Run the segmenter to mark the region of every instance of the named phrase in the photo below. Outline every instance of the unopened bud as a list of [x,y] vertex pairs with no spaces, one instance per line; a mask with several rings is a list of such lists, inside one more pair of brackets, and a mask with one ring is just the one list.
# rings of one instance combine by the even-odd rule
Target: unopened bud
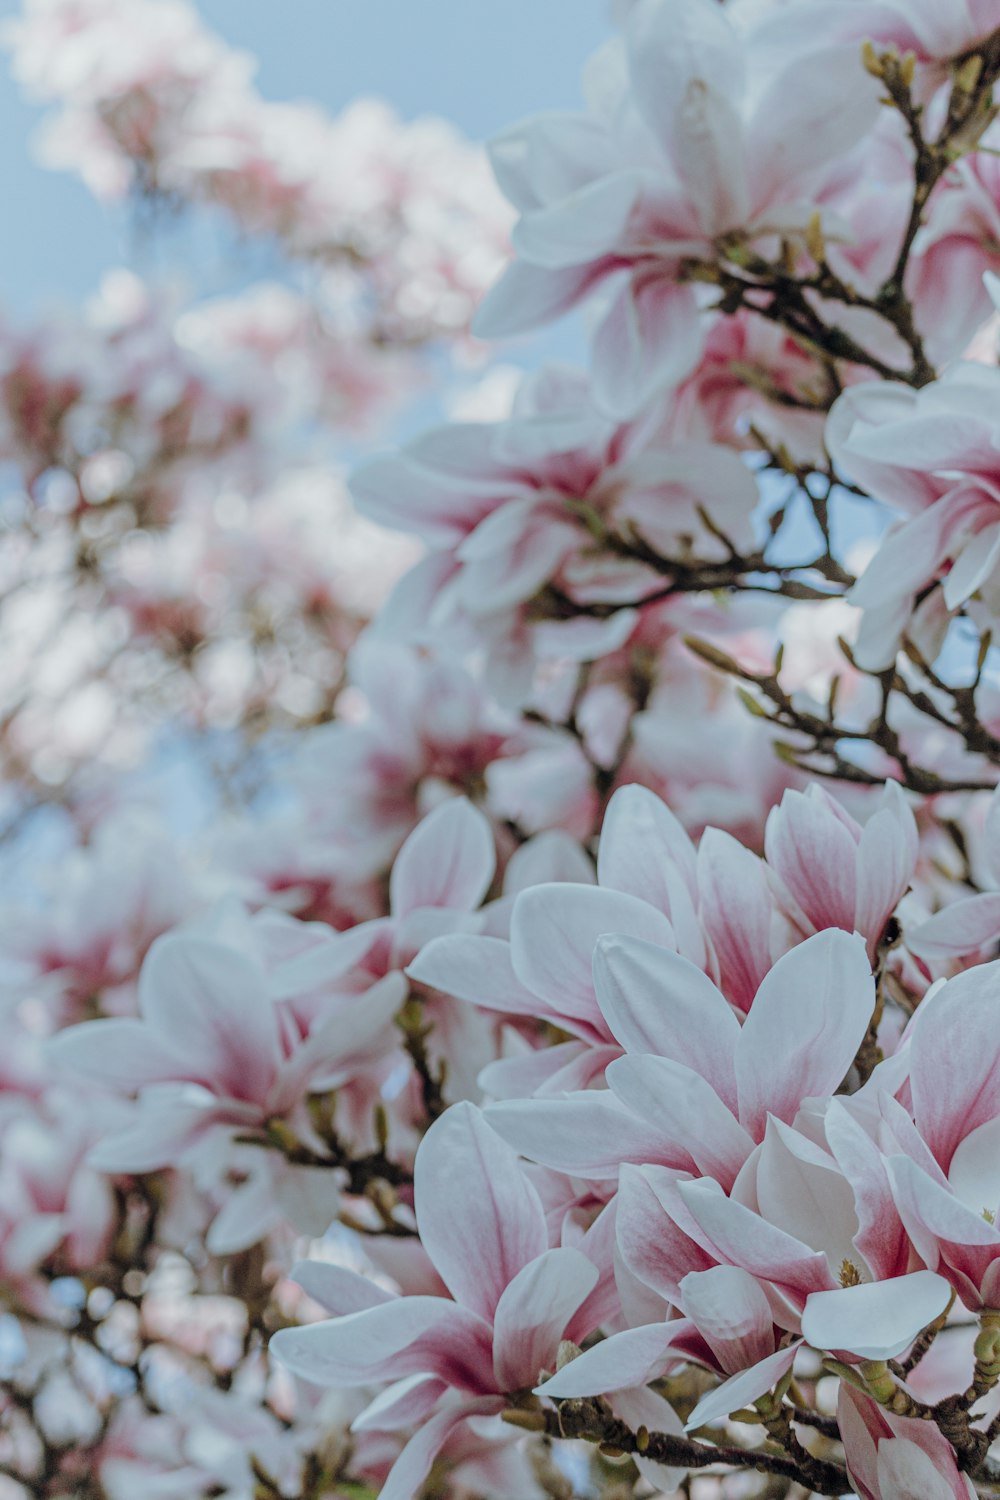
[[770,717],[762,703],[747,689],[737,686],[737,695],[746,710],[754,717],[768,719]]
[[797,769],[802,769],[799,761],[800,749],[788,742],[775,740],[772,745],[776,757],[784,763]]
[[532,1432],[542,1432],[546,1430],[547,1423],[544,1414],[540,1411],[533,1411],[516,1408],[511,1408],[500,1412],[501,1420],[510,1425]]
[[992,635],[990,631],[986,631],[981,638],[977,655],[977,673],[981,673],[985,665],[986,661],[992,642]]
[[872,41],[867,39],[862,45],[862,60],[865,70],[874,77],[881,79],[884,75],[884,66],[881,58]]
[[912,50],[906,52],[901,61],[899,69],[899,75],[906,89],[911,89],[914,79],[916,66],[916,56]]
[[748,1408],[741,1408],[735,1410],[729,1414],[730,1420],[744,1424],[751,1425],[761,1425],[764,1419],[759,1411]]
[[301,1144],[298,1138],[287,1122],[278,1117],[272,1117],[267,1123],[266,1127],[268,1136],[274,1145],[285,1154],[291,1154],[298,1150]]
[[823,263],[826,258],[826,245],[822,227],[821,213],[817,210],[810,217],[807,223],[804,236],[807,249],[811,257],[818,263]]
[[695,636],[684,636],[684,643],[688,649],[705,662],[719,670],[729,673],[739,672],[738,664],[729,656],[713,644]]
[[983,68],[983,57],[978,54],[972,54],[961,66],[956,72],[954,80],[954,88],[958,92],[968,95],[974,92],[979,82]]

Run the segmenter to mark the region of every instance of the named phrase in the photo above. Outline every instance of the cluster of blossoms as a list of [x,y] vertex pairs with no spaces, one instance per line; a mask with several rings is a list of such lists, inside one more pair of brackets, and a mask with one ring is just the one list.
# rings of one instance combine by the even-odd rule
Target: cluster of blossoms
[[381,101],[359,100],[336,120],[308,104],[277,104],[263,99],[253,84],[254,62],[209,31],[187,0],[34,0],[5,28],[15,76],[33,98],[60,106],[44,131],[43,152],[48,164],[76,170],[102,199],[138,192],[222,208],[244,232],[274,237],[286,253],[330,267],[342,292],[373,306],[382,337],[401,343],[462,332],[474,306],[502,265],[510,220],[481,155],[442,120],[428,119],[404,126]]
[[547,364],[502,402],[361,461],[346,492],[320,439],[376,424],[415,379],[408,346],[463,330],[498,264],[508,223],[470,152],[440,125],[401,126],[367,102],[332,123],[316,108],[263,102],[250,69],[177,0],[30,0],[7,34],[21,82],[61,108],[45,150],[106,196],[146,192],[221,209],[315,271],[322,304],[283,283],[179,310],[119,276],[86,321],[0,336],[0,455],[14,468],[0,638],[24,666],[0,708],[6,786],[49,781],[137,731],[122,704],[156,705],[160,722],[256,734],[265,761],[279,726],[300,726],[263,790],[185,834],[100,776],[74,799],[71,835],[26,851],[45,878],[0,909],[0,1000],[8,1044],[0,1070],[0,1495],[55,1500],[491,1500],[793,1500],[974,1500],[1000,1485],[1000,662],[1000,381],[993,296],[1000,271],[1000,4],[984,0],[618,0],[611,39],[586,68],[586,108],[514,125],[492,144],[493,171],[514,212],[512,259],[475,314],[482,337],[513,337],[581,306],[591,321],[589,368]]
[[[288,452],[294,433],[363,422],[407,373],[358,339],[345,345],[315,326],[315,308],[281,286],[254,288],[237,298],[179,309],[124,271],[110,275],[84,318],[61,317],[25,333],[8,326],[0,334],[0,457],[7,468],[2,500],[7,539],[1,564],[0,637],[8,663],[0,708],[5,779],[21,792],[60,788],[80,767],[135,763],[157,721],[197,728],[322,719],[342,682],[346,653],[393,576],[412,558],[409,548],[354,515],[343,484],[316,444]],[[366,359],[386,365],[367,382]],[[326,545],[331,533],[340,537],[337,553]]]

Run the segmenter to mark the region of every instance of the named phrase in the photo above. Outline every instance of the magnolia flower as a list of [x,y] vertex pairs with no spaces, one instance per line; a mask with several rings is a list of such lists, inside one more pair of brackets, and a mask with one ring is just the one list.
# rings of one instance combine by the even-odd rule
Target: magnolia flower
[[[790,1191],[797,1164],[781,1186],[772,1185],[763,1199],[768,1209],[759,1212],[724,1194],[718,1183],[709,1179],[677,1182],[677,1193],[686,1210],[684,1222],[696,1226],[703,1246],[720,1263],[741,1267],[770,1288],[777,1297],[783,1320],[789,1318],[811,1345],[849,1359],[883,1360],[899,1356],[949,1305],[951,1294],[946,1277],[922,1269],[881,1279],[881,1264],[875,1253],[863,1269],[875,1279],[864,1279],[856,1249],[839,1263],[836,1274],[831,1269],[853,1226],[842,1202],[813,1206]],[[835,1176],[826,1166],[798,1174],[829,1187]],[[799,1147],[799,1162],[812,1167],[807,1144]],[[826,1241],[822,1249],[814,1249],[810,1240]],[[780,1225],[787,1212],[791,1232]]]
[[[704,512],[735,546],[752,546],[750,517],[757,500],[756,481],[737,455],[716,444],[674,438],[668,443],[649,421],[617,425],[595,409],[586,377],[553,365],[523,384],[510,419],[496,423],[464,423],[426,433],[399,453],[374,459],[355,473],[351,488],[362,510],[377,521],[419,534],[435,551],[400,588],[404,594],[423,579],[430,585],[429,611],[438,627],[467,621],[491,639],[493,655],[515,649],[518,638],[543,647],[567,634],[551,621],[533,630],[524,613],[548,585],[583,603],[636,603],[663,588],[662,576],[645,564],[616,558],[611,545],[616,535],[635,535],[664,557],[724,559],[726,550],[701,519]],[[607,651],[606,631],[593,634],[593,645]]]
[[764,979],[742,1025],[721,994],[701,971],[681,956],[627,934],[599,937],[594,956],[594,981],[601,1012],[626,1055],[608,1063],[605,1072],[609,1092],[590,1090],[558,1097],[503,1101],[488,1107],[488,1117],[500,1133],[526,1155],[549,1166],[584,1177],[616,1177],[621,1162],[656,1163],[710,1176],[730,1188],[772,1118],[792,1123],[804,1099],[832,1094],[849,1070],[869,1026],[874,1006],[874,985],[861,941],[832,929],[811,938],[780,958]]
[[336,1316],[332,1320],[277,1333],[269,1348],[295,1374],[319,1384],[346,1387],[392,1381],[355,1422],[357,1430],[392,1430],[420,1425],[397,1461],[381,1493],[384,1500],[405,1500],[419,1489],[447,1437],[470,1417],[497,1413],[505,1406],[505,1395],[535,1385],[542,1370],[553,1365],[560,1339],[589,1332],[586,1305],[599,1273],[583,1253],[573,1249],[549,1249],[543,1206],[511,1149],[503,1144],[472,1106],[463,1103],[450,1109],[426,1134],[416,1158],[415,1212],[423,1246],[451,1295],[396,1297],[346,1270],[318,1263],[299,1266],[297,1276],[307,1291]]
[[[106,1172],[147,1172],[201,1156],[215,1175],[224,1176],[233,1155],[235,1138],[296,1114],[308,1093],[343,1088],[382,1065],[395,1041],[390,1021],[406,997],[403,977],[393,972],[361,993],[331,993],[338,980],[348,975],[358,959],[359,944],[352,934],[338,935],[316,923],[311,929],[271,913],[252,921],[237,903],[221,903],[202,920],[156,940],[143,966],[139,983],[139,1017],[87,1022],[59,1033],[51,1042],[52,1059],[125,1094],[139,1092],[140,1106],[134,1122],[102,1139],[89,1159]],[[242,1195],[235,1194],[213,1240],[220,1249],[251,1244],[276,1216],[274,1165],[249,1146],[254,1158]],[[286,1208],[293,1208],[300,1185],[292,1168],[279,1183]],[[336,1201],[336,1184],[328,1175],[324,1205]],[[328,1223],[334,1210],[321,1208],[319,1216]]]
[[[530,1084],[547,1092],[586,1086],[622,1049],[597,993],[592,972],[595,945],[602,934],[624,934],[681,953],[698,969],[720,976],[733,1000],[745,1010],[771,964],[771,928],[775,910],[762,863],[725,834],[705,834],[698,852],[672,813],[652,793],[631,785],[617,790],[606,813],[599,854],[597,887],[572,881],[534,886],[518,894],[511,914],[509,943],[494,936],[454,935],[428,942],[408,967],[410,978],[486,1009],[548,1020],[576,1039],[546,1051]],[[487,1084],[494,1093],[524,1094],[522,1068],[516,1061],[491,1068]]]
[[499,185],[522,215],[512,237],[518,258],[482,304],[474,326],[485,337],[516,333],[542,324],[602,289],[610,302],[593,336],[594,389],[600,405],[617,416],[630,416],[656,392],[685,379],[697,364],[703,342],[698,297],[682,272],[689,261],[716,261],[718,243],[727,236],[752,241],[802,233],[816,208],[823,168],[851,149],[875,123],[878,96],[854,46],[820,45],[773,73],[714,0],[640,0],[625,17],[622,38],[599,54],[588,75],[588,114],[539,116],[503,133],[491,147]]
[[910,52],[927,76],[923,80],[925,91],[946,79],[949,63],[964,58],[997,31],[997,16],[989,0],[807,0],[795,6],[786,7],[775,17],[771,29],[775,38],[789,44],[811,42],[817,31],[832,40],[870,42],[880,51],[895,49],[901,56]]
[[839,1390],[838,1423],[845,1450],[845,1458],[850,1478],[861,1500],[973,1500],[976,1492],[968,1477],[959,1473],[953,1448],[933,1423],[898,1416],[843,1382]]
[[826,440],[838,467],[901,515],[891,526],[849,598],[864,611],[855,658],[864,667],[879,670],[891,665],[913,615],[916,596],[930,585],[939,585],[945,609],[951,612],[979,597],[988,616],[1000,610],[1000,457],[995,408],[1000,376],[995,368],[960,363],[923,390],[885,383],[860,385],[845,392],[831,412]]
[[935,961],[962,958],[990,950],[1000,937],[1000,793],[995,792],[990,799],[984,830],[985,858],[988,872],[999,889],[983,891],[976,895],[954,901],[908,933],[906,937],[907,947],[921,959]]
[[655,1167],[624,1169],[617,1217],[619,1250],[631,1273],[662,1299],[665,1313],[677,1307],[684,1317],[634,1326],[603,1341],[542,1387],[545,1394],[560,1396],[596,1395],[657,1379],[689,1359],[729,1378],[695,1407],[688,1428],[714,1422],[761,1397],[789,1372],[802,1339],[847,1358],[884,1359],[900,1353],[949,1303],[946,1280],[923,1270],[899,1276],[889,1234],[880,1247],[867,1237],[868,1261],[862,1256],[852,1191],[834,1160],[803,1137],[772,1119],[763,1145],[748,1164],[729,1199],[714,1182]]
[[803,794],[790,789],[768,819],[764,844],[768,867],[779,879],[792,916],[806,931],[834,926],[864,935],[872,961],[888,920],[909,886],[917,860],[917,830],[915,820],[898,787],[889,782],[883,790],[882,805],[862,828],[831,795],[815,783]]
[[47,880],[45,904],[10,902],[0,921],[0,940],[5,958],[24,965],[22,985],[50,986],[72,1020],[99,995],[107,1008],[133,1010],[135,982],[144,956],[154,940],[177,924],[190,918],[217,893],[216,879],[197,870],[189,854],[152,816],[112,808],[101,818],[89,843],[66,851],[59,865],[58,878]]
[[922,1003],[907,1033],[910,1098],[916,1133],[886,1161],[893,1197],[910,1239],[924,1262],[949,1280],[964,1304],[975,1310],[1000,1307],[1000,1230],[995,1226],[1000,1204],[997,1144],[1000,1139],[1000,1105],[994,1085],[1000,1058],[995,1020],[1000,991],[1000,962],[976,967],[940,985]]
[[680,1284],[677,1305],[684,1316],[661,1325],[652,1325],[615,1334],[571,1362],[537,1389],[539,1394],[562,1398],[600,1395],[645,1384],[686,1363],[694,1363],[723,1376],[723,1383],[697,1403],[686,1425],[688,1431],[723,1419],[732,1411],[752,1403],[790,1372],[800,1342],[775,1325],[767,1296],[752,1276],[734,1267],[721,1265],[688,1274]]

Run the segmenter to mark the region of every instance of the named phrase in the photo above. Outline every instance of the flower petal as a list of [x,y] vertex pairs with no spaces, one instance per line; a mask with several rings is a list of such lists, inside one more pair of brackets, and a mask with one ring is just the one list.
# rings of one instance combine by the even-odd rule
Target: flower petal
[[866,1283],[839,1289],[814,1293],[807,1299],[802,1316],[803,1335],[816,1349],[847,1353],[863,1359],[884,1360],[894,1358],[907,1349],[920,1332],[944,1311],[951,1297],[951,1285],[942,1277],[925,1270],[883,1282]]
[[539,1196],[525,1174],[514,1150],[494,1132],[480,1111],[465,1101],[449,1108],[428,1130],[417,1152],[414,1175],[416,1212],[423,1246],[455,1299],[487,1319],[492,1317],[502,1294],[519,1271],[547,1249],[545,1217]]

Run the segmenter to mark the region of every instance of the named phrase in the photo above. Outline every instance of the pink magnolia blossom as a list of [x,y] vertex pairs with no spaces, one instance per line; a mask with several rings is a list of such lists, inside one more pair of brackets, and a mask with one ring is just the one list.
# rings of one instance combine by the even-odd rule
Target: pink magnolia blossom
[[[901,1353],[949,1306],[950,1291],[947,1279],[924,1269],[893,1275],[894,1261],[884,1261],[870,1248],[871,1260],[861,1269],[856,1245],[835,1272],[831,1269],[842,1246],[854,1245],[849,1236],[859,1221],[846,1208],[852,1194],[848,1183],[829,1205],[796,1202],[790,1188],[794,1175],[775,1191],[772,1186],[766,1215],[729,1196],[710,1178],[676,1184],[687,1221],[697,1227],[703,1245],[719,1263],[739,1266],[760,1280],[776,1298],[782,1315],[815,1347],[852,1359],[889,1359]],[[806,1142],[789,1153],[789,1131],[776,1131],[785,1152],[806,1169],[799,1174],[830,1187],[838,1175],[836,1167],[811,1159]],[[873,1280],[841,1280],[845,1266],[854,1268],[850,1276],[873,1272]],[[760,1205],[763,1187],[759,1176],[752,1198]],[[784,1217],[790,1228],[780,1227]]]
[[952,368],[942,379],[919,391],[896,385],[868,384],[846,391],[832,411],[827,436],[829,447],[844,471],[901,515],[887,533],[850,597],[864,612],[856,657],[863,666],[879,669],[891,664],[914,612],[916,594],[932,584],[939,584],[944,607],[953,612],[978,596],[987,619],[996,611],[995,589],[1000,545],[1000,526],[995,399],[1000,379],[995,369],[965,363]]
[[671,1372],[679,1365],[692,1362],[723,1376],[722,1384],[698,1402],[687,1424],[688,1430],[713,1423],[762,1396],[790,1372],[800,1342],[775,1325],[767,1297],[753,1277],[735,1267],[719,1265],[707,1270],[690,1272],[679,1285],[678,1304],[683,1316],[660,1325],[650,1325],[615,1334],[579,1357],[538,1388],[540,1394],[561,1398],[599,1395],[644,1384]]
[[[987,274],[1000,270],[1000,173],[995,153],[999,136],[995,126],[986,131],[977,150],[957,161],[944,177],[929,201],[927,220],[915,242],[913,262],[907,279],[922,327],[930,331],[929,353],[938,361],[963,353],[965,344],[982,338],[981,330],[986,332],[985,346],[989,350],[988,329],[996,310]],[[995,363],[995,343],[986,363]],[[970,351],[964,358],[977,357]]]
[[961,1300],[972,1309],[995,1308],[1000,1302],[1000,1232],[994,1224],[999,1210],[995,1144],[1000,1134],[1000,1110],[993,1085],[998,1064],[995,1013],[1000,983],[1000,963],[980,965],[940,985],[924,999],[907,1033],[910,1102],[918,1134],[886,1161],[895,1203],[913,1245],[925,1263],[950,1281]]
[[298,1273],[305,1288],[336,1316],[311,1327],[280,1332],[270,1346],[280,1361],[305,1379],[331,1386],[393,1381],[354,1424],[362,1431],[420,1426],[398,1459],[381,1495],[401,1500],[418,1489],[448,1435],[470,1417],[501,1411],[504,1394],[535,1385],[542,1370],[553,1365],[558,1345],[569,1329],[586,1332],[576,1321],[598,1281],[598,1270],[576,1249],[549,1249],[543,1207],[516,1158],[470,1105],[457,1105],[426,1134],[417,1156],[415,1187],[417,1221],[423,1243],[451,1296],[395,1298],[355,1275],[337,1268],[305,1264]]
[[568,733],[522,724],[490,696],[482,679],[453,648],[435,653],[368,634],[356,647],[350,659],[351,701],[340,700],[338,720],[303,738],[295,769],[295,797],[303,811],[311,872],[358,884],[386,872],[402,843],[424,814],[457,792],[495,810],[497,823],[523,812],[525,834],[558,827],[581,839],[590,835],[598,811],[591,769],[580,748]]
[[884,791],[881,808],[873,814],[863,828],[817,783],[803,793],[789,790],[769,818],[764,842],[768,868],[778,877],[789,900],[791,916],[807,931],[834,926],[864,935],[872,960],[887,922],[910,884],[917,859],[917,828],[912,814],[897,786],[889,782]]
[[[821,372],[801,347],[779,327],[746,311],[725,317],[705,318],[705,339],[701,358],[692,373],[669,395],[665,417],[667,431],[688,441],[695,438],[754,450],[759,445],[750,428],[776,443],[784,443],[793,455],[805,461],[820,454],[824,421],[821,411],[807,409],[821,387]],[[783,396],[801,402],[803,407],[781,404]]]
[[5,959],[22,965],[21,989],[33,989],[36,999],[51,996],[48,1007],[61,1024],[78,1017],[99,998],[106,1010],[129,1013],[135,1008],[135,985],[144,956],[156,938],[201,911],[217,892],[216,884],[150,815],[124,808],[110,811],[99,823],[91,840],[67,851],[60,863],[58,881],[46,883],[44,907],[35,902],[9,903],[0,924],[0,945]]
[[990,800],[984,831],[985,853],[988,877],[998,889],[983,891],[976,895],[953,901],[920,925],[907,932],[907,947],[920,958],[931,961],[959,959],[988,952],[1000,937],[1000,794],[994,793]]
[[960,1474],[951,1445],[932,1423],[896,1416],[844,1382],[839,1391],[838,1420],[851,1481],[862,1500],[972,1500],[976,1492],[967,1476]]
[[[242,1158],[235,1137],[264,1129],[271,1119],[293,1119],[308,1128],[302,1109],[307,1092],[344,1088],[384,1064],[394,1040],[390,1022],[406,994],[401,975],[391,974],[362,993],[331,993],[331,986],[355,966],[359,944],[319,926],[311,929],[271,913],[251,921],[237,903],[222,903],[197,923],[158,939],[143,966],[139,986],[139,1017],[87,1022],[60,1033],[51,1044],[53,1058],[122,1093],[140,1092],[136,1121],[104,1138],[90,1158],[102,1170],[145,1173],[174,1164],[188,1153],[216,1177]],[[242,1193],[234,1196],[214,1234],[218,1245],[250,1243],[275,1215],[275,1191],[294,1215],[304,1185],[291,1168],[276,1181],[268,1155],[249,1145],[252,1161]],[[327,1192],[314,1211],[321,1218],[337,1187],[327,1173]]]
[[869,0],[806,0],[805,4],[782,6],[772,23],[775,36],[790,44],[793,39],[811,42],[816,32],[840,41],[872,42],[880,52],[894,49],[901,55],[912,52],[926,74],[924,90],[940,83],[946,78],[948,64],[974,51],[997,31],[996,14],[989,0]]
[[[812,937],[779,959],[764,979],[742,1025],[712,982],[690,961],[633,933],[599,936],[594,954],[594,988],[608,1029],[626,1051],[605,1066],[608,1090],[494,1104],[487,1112],[492,1124],[525,1154],[552,1167],[584,1177],[615,1177],[622,1161],[657,1163],[714,1177],[728,1189],[763,1136],[770,1116],[791,1123],[806,1098],[831,1095],[848,1071],[867,1030],[874,1007],[874,990],[862,943],[833,929]],[[550,954],[531,954],[536,963],[552,962]]]
[[[771,931],[774,909],[761,862],[723,835],[705,839],[698,854],[674,816],[652,794],[636,786],[618,790],[608,809],[600,849],[597,887],[574,880],[532,886],[519,894],[511,911],[510,938],[462,933],[428,942],[408,968],[410,978],[480,1007],[549,1021],[576,1039],[542,1055],[530,1086],[547,1092],[588,1085],[619,1054],[620,1046],[593,984],[594,947],[602,933],[627,934],[687,955],[698,970],[722,971],[741,1003],[748,1003],[771,963]],[[715,911],[716,893],[731,888],[740,881],[752,899],[726,922],[707,915],[704,930],[699,915]],[[490,1069],[489,1086],[493,1092],[521,1094],[522,1063],[516,1058]]]
[[51,1292],[38,1270],[46,1264],[66,1273],[89,1270],[108,1250],[116,1227],[113,1185],[86,1162],[87,1152],[105,1131],[121,1125],[123,1110],[116,1100],[105,1098],[96,1090],[85,1086],[61,1090],[50,1088],[39,1101],[6,1099],[8,1114],[0,1131],[0,1262],[4,1279],[16,1292],[16,1301],[43,1314],[51,1311]]
[[[553,655],[562,636],[574,658],[571,634],[551,621],[532,630],[529,613],[548,587],[582,603],[633,604],[663,589],[663,578],[646,564],[616,558],[609,544],[616,534],[636,535],[656,552],[669,557],[721,560],[727,553],[698,514],[702,509],[736,546],[751,546],[750,518],[757,501],[757,486],[748,468],[720,445],[680,439],[664,442],[653,421],[616,425],[595,409],[586,378],[571,369],[552,366],[523,385],[509,420],[497,423],[464,423],[428,432],[397,454],[374,459],[355,474],[351,488],[363,511],[381,523],[419,534],[435,551],[415,572],[431,584],[430,615],[436,626],[451,628],[464,621],[485,633],[494,657],[510,654],[519,635]],[[593,633],[594,654],[610,649],[605,632]],[[414,577],[401,584],[402,593],[414,590]]]
[[621,40],[598,55],[588,76],[589,114],[540,116],[505,132],[492,145],[492,159],[501,187],[522,214],[513,236],[518,259],[479,309],[476,330],[489,337],[536,327],[603,289],[610,301],[592,340],[595,392],[600,405],[619,416],[634,413],[657,391],[686,378],[698,362],[702,339],[698,299],[680,273],[687,259],[716,260],[718,240],[730,235],[756,241],[801,233],[814,209],[824,167],[852,148],[875,122],[878,100],[855,47],[819,46],[774,73],[713,0],[685,0],[681,6],[645,0],[628,11]]
[[[694,1427],[723,1418],[735,1408],[752,1403],[789,1372],[801,1338],[850,1358],[886,1358],[902,1351],[949,1303],[947,1281],[924,1270],[902,1275],[888,1234],[880,1246],[858,1226],[852,1186],[842,1175],[837,1161],[796,1132],[772,1120],[762,1146],[744,1169],[730,1199],[716,1183],[654,1166],[623,1169],[617,1218],[619,1247],[626,1265],[647,1289],[646,1316],[649,1290],[683,1313],[683,1319],[639,1324],[612,1336],[555,1377],[543,1390],[552,1396],[593,1395],[658,1378],[689,1358],[729,1378],[699,1404],[687,1425]],[[842,1285],[838,1275],[847,1266],[875,1280]],[[862,1243],[869,1253],[867,1263],[857,1247]]]

